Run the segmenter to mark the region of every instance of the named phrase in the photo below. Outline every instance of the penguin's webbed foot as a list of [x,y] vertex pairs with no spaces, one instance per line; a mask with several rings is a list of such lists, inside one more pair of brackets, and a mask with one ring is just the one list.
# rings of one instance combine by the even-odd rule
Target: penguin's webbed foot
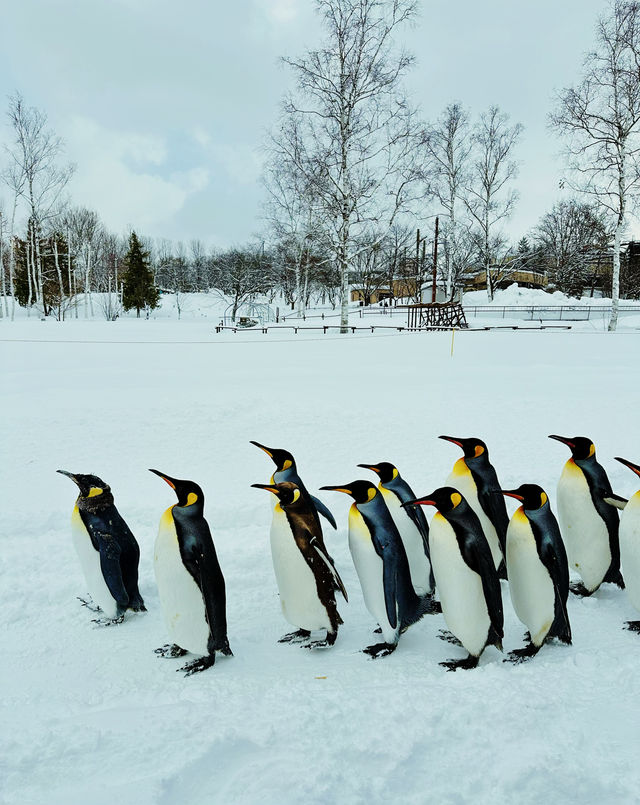
[[300,629],[297,631],[293,632],[283,635],[278,641],[279,643],[300,642],[306,640],[310,637],[311,633],[310,631],[304,629]]
[[97,613],[102,611],[100,607],[95,604],[89,595],[88,600],[78,596],[77,598],[81,603],[82,606],[88,608],[92,612]]
[[459,669],[471,669],[477,667],[480,658],[470,655],[466,658],[461,660],[453,660],[441,662],[438,664],[443,667],[448,671],[454,672]]
[[135,612],[146,612],[147,610],[142,599],[138,599],[138,600],[130,602],[129,609]]
[[626,624],[625,629],[633,632],[640,633],[640,621],[627,621]]
[[154,653],[161,657],[168,658],[176,658],[184,656],[188,653],[187,650],[183,649],[176,644],[166,644],[162,647],[158,648],[154,650]]
[[456,636],[451,632],[447,630],[441,629],[438,634],[438,638],[453,645],[462,646],[462,644]]
[[124,613],[114,618],[104,618],[92,619],[92,623],[96,624],[99,627],[106,627],[121,624],[124,620]]
[[371,659],[376,659],[387,656],[394,652],[398,644],[379,643],[367,647],[362,650],[363,653],[370,655]]
[[318,640],[312,641],[302,644],[302,647],[310,649],[317,648],[325,648],[333,646],[335,644],[337,637],[337,628],[334,632],[328,631],[324,640]]
[[588,597],[592,595],[594,591],[590,591],[586,588],[582,582],[570,583],[569,587],[570,591],[575,595],[581,597]]
[[514,664],[519,664],[528,661],[538,653],[540,646],[535,646],[535,644],[531,642],[526,646],[520,649],[516,649],[508,653],[507,657],[502,661]]
[[215,661],[215,653],[199,658],[186,664],[177,670],[185,672],[185,677],[201,672],[214,665]]

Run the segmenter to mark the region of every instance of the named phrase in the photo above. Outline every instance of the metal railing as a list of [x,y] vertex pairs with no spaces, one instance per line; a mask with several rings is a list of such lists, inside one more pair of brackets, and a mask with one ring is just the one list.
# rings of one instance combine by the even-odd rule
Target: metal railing
[[[495,305],[473,306],[464,305],[466,317],[499,318],[503,319],[508,318],[528,320],[578,321],[595,320],[611,317],[611,303],[595,305],[552,305],[548,306],[532,305],[493,306]],[[626,304],[619,307],[619,317],[631,315],[640,315],[640,304]]]

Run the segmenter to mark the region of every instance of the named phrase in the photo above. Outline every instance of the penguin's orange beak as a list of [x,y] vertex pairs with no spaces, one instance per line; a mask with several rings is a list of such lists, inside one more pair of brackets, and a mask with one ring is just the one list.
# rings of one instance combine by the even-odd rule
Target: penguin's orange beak
[[352,494],[352,490],[345,486],[322,486],[319,490],[341,492],[350,495]]
[[463,446],[462,442],[461,440],[457,438],[444,435],[442,435],[438,437],[439,439],[446,440],[457,445],[458,446],[462,448]]
[[373,471],[378,474],[379,474],[380,470],[378,466],[377,465],[367,464],[362,463],[357,465],[358,467]]
[[258,488],[266,490],[272,492],[274,495],[279,496],[281,491],[275,485],[261,484],[252,484],[251,487],[254,488]]
[[524,497],[516,491],[514,490],[500,490],[503,495],[511,497],[518,500],[522,502],[524,501]]
[[573,450],[576,444],[566,437],[564,437],[557,435],[549,435],[549,438],[556,440],[566,445]]
[[250,444],[252,444],[262,450],[271,458],[273,458],[273,455],[272,450],[261,444],[256,441],[250,440]]
[[149,471],[155,474],[161,478],[175,491],[176,489],[174,481],[169,477],[157,470],[149,468]]
[[435,506],[436,502],[427,496],[423,498],[415,499],[406,501],[400,505],[404,507],[419,505],[430,505]]
[[615,457],[615,459],[630,469],[636,474],[640,477],[640,465],[631,462],[623,458],[619,457]]

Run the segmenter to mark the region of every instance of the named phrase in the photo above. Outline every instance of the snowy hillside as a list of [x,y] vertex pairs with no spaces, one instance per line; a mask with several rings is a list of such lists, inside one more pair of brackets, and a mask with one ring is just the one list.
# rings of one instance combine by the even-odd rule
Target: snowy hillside
[[[436,438],[440,433],[484,438],[505,489],[530,481],[543,485],[555,506],[555,485],[569,452],[547,434],[586,435],[594,440],[617,493],[627,496],[637,489],[637,479],[612,456],[640,462],[638,337],[630,327],[616,334],[570,331],[456,333],[453,357],[451,333],[338,336],[276,332],[211,335],[212,321],[126,321],[0,322],[0,358],[2,362],[0,607],[2,614],[0,801],[12,805],[123,805],[397,803],[637,803],[640,780],[638,753],[640,639],[621,626],[636,615],[623,592],[607,584],[590,599],[569,598],[574,646],[549,645],[526,666],[505,665],[497,649],[487,649],[477,670],[448,673],[437,664],[464,652],[436,638],[443,616],[428,616],[403,635],[395,655],[372,663],[362,653],[375,625],[367,613],[347,545],[347,497],[320,492],[337,517],[338,532],[325,528],[325,539],[348,589],[350,604],[338,603],[344,622],[334,648],[312,652],[275,642],[289,628],[280,611],[269,549],[270,502],[249,484],[268,481],[273,465],[249,440],[292,450],[309,490],[371,476],[356,463],[394,461],[419,495],[443,483],[460,450]],[[199,482],[207,496],[205,508],[227,584],[229,637],[234,656],[187,680],[176,671],[182,661],[158,659],[153,650],[167,642],[152,569],[153,545],[161,513],[176,500],[170,489],[146,469],[150,467]],[[111,485],[117,505],[141,544],[141,590],[149,611],[112,628],[95,628],[75,597],[86,592],[68,528],[76,488],[55,469],[98,474]],[[506,651],[522,646],[523,632],[503,583]]]

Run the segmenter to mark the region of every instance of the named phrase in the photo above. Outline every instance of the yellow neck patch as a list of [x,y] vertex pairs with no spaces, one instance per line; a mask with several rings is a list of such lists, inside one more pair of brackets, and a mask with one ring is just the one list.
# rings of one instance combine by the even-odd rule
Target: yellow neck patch
[[370,501],[374,498],[377,493],[376,489],[372,487],[368,490],[367,497],[368,501]]
[[543,506],[547,503],[548,499],[548,498],[545,492],[541,492],[541,501],[540,505]]
[[395,479],[398,475],[399,474],[397,468],[394,467],[392,473],[392,479]]
[[91,488],[88,495],[87,496],[88,498],[95,497],[99,495],[103,494],[103,489],[96,487],[91,487]]
[[282,470],[285,470],[291,467],[293,465],[292,464],[291,460],[287,459],[283,462]]
[[453,508],[456,508],[460,503],[462,499],[462,496],[457,492],[455,492],[451,494],[451,500]]
[[479,457],[481,455],[485,452],[485,448],[479,445],[476,445],[475,449],[474,454],[475,457]]
[[294,489],[293,494],[293,498],[292,502],[296,502],[300,497],[300,490],[298,489]]
[[590,457],[594,456],[595,452],[595,446],[593,443],[590,445],[589,452],[589,457]]
[[186,504],[184,505],[188,506],[193,504],[198,501],[198,496],[196,493],[190,492],[188,495]]

